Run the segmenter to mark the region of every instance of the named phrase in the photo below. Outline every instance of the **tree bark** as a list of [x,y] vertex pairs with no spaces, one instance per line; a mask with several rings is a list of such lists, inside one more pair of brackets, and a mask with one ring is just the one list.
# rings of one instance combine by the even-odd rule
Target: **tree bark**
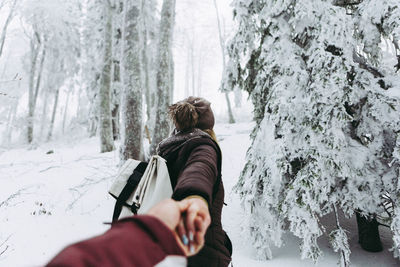
[[111,108],[111,80],[112,58],[112,11],[108,1],[105,1],[104,6],[105,23],[104,34],[104,44],[103,65],[100,82],[99,101],[100,106],[99,107],[100,135],[100,149],[101,153],[108,152],[114,150],[112,127]]
[[121,72],[123,84],[122,104],[122,108],[121,147],[121,160],[125,160],[129,158],[140,159],[142,158],[142,88],[141,77],[140,48],[140,40],[139,17],[140,5],[139,1],[132,1],[126,0],[124,6],[125,12],[124,17],[123,44],[121,66]]
[[159,33],[160,37],[159,38],[157,60],[157,92],[158,100],[157,98],[156,123],[153,133],[152,142],[150,153],[154,154],[158,143],[168,136],[170,129],[167,113],[168,106],[170,105],[171,101],[170,97],[172,88],[171,77],[172,70],[170,69],[172,66],[171,62],[172,58],[172,51],[171,47],[173,35],[173,31],[175,16],[175,0],[164,0],[161,13],[161,17]]
[[144,14],[145,6],[146,2],[142,0],[141,5],[141,31],[141,45],[140,47],[141,49],[142,79],[146,102],[146,108],[147,120],[150,120],[151,108],[150,98],[151,90],[150,92],[149,73],[148,55],[147,40],[147,35],[148,37],[147,29],[148,25],[147,24],[146,18],[146,14]]

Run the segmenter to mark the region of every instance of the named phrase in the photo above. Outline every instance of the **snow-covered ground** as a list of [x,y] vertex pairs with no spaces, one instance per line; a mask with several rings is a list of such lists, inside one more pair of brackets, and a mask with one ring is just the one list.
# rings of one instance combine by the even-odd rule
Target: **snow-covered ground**
[[[0,266],[39,266],[45,263],[67,244],[101,233],[109,227],[102,223],[110,221],[114,204],[107,191],[117,170],[118,158],[118,151],[99,154],[99,142],[97,138],[74,142],[70,139],[63,142],[45,144],[34,150],[18,149],[3,152],[0,157]],[[234,125],[220,124],[215,127],[223,153],[223,180],[225,185],[227,206],[223,213],[223,225],[232,240],[234,248],[233,263],[235,267],[282,266],[314,266],[313,262],[300,259],[298,248],[299,240],[288,233],[285,237],[285,246],[274,249],[274,259],[267,261],[255,261],[255,252],[241,228],[245,213],[241,210],[238,196],[231,191],[245,162],[245,153],[250,144],[249,135],[254,123],[239,123]],[[349,232],[352,251],[351,259],[353,266],[400,266],[400,262],[394,259],[388,249],[392,244],[390,232],[380,227],[385,252],[379,253],[368,253],[361,250],[357,242],[357,236],[354,218],[348,219],[342,218],[341,221]],[[321,238],[320,245],[325,254],[318,262],[316,266],[337,266],[338,255],[333,252],[325,238]],[[328,229],[332,222],[332,217],[327,216],[323,221]]]

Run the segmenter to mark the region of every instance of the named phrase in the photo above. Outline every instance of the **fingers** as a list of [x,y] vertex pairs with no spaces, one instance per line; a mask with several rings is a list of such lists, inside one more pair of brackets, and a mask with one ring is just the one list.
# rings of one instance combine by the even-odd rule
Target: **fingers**
[[181,214],[185,212],[188,208],[190,204],[191,203],[187,200],[181,200],[183,201],[178,201],[176,202],[178,206],[178,208]]
[[178,224],[176,230],[180,239],[185,246],[189,246],[189,240],[188,236],[183,220],[181,219]]
[[195,254],[204,246],[204,236],[211,221],[207,204],[202,198],[193,197],[180,201],[175,201],[171,199],[165,200],[153,207],[148,213],[148,214],[158,218],[162,221],[173,231],[178,244],[184,251],[185,255],[190,256]]
[[185,213],[184,219],[186,230],[188,234],[189,240],[189,250],[192,255],[198,252],[204,243],[204,236],[207,229],[209,225],[211,220],[209,214],[208,207],[206,203],[203,199],[194,197],[186,199],[190,204]]

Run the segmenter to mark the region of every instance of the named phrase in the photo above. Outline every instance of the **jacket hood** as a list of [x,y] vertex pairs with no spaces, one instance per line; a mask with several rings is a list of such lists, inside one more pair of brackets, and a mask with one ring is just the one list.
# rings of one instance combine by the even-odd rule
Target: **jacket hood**
[[201,137],[206,137],[211,138],[210,135],[203,131],[197,128],[195,128],[188,131],[181,132],[176,129],[171,133],[169,137],[161,141],[157,147],[156,151],[158,155],[163,156],[167,155],[170,152],[174,150],[182,144],[191,139]]

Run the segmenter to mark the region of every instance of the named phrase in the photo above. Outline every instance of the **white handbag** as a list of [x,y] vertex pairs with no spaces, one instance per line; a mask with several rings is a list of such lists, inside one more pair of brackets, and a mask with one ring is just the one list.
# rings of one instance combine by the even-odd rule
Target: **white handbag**
[[125,217],[131,216],[134,214],[143,214],[160,201],[171,197],[173,192],[168,170],[165,159],[157,155],[153,155],[147,165],[147,163],[131,159],[128,159],[121,168],[116,178],[109,191],[109,192],[116,200],[113,217],[113,221]]

